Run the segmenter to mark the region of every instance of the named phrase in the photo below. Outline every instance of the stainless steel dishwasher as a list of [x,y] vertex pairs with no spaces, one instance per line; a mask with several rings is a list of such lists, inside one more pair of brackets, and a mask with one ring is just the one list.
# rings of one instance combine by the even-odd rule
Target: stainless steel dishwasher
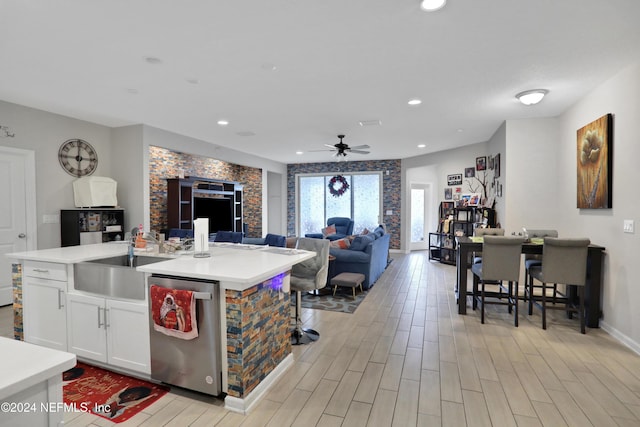
[[153,329],[154,322],[151,310],[151,301],[149,301],[149,318],[151,361],[151,378],[172,385],[216,396],[220,395],[222,383],[221,356],[219,283],[212,281],[207,281],[188,278],[179,278],[153,275],[148,278],[149,289],[153,284],[167,289],[188,290],[195,292],[198,335],[195,339],[186,340],[166,335]]

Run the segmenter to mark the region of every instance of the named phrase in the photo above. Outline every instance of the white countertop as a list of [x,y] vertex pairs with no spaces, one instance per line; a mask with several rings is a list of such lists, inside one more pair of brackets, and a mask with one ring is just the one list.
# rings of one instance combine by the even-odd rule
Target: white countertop
[[74,246],[12,253],[6,254],[7,257],[20,260],[39,261],[69,264],[114,256],[127,254],[128,248],[127,244],[121,243],[99,243],[95,244]]
[[[313,257],[314,253],[309,251],[262,246],[220,243],[212,243],[209,248],[210,258],[194,258],[193,252],[174,257],[168,260],[137,267],[138,271],[156,274],[221,281],[229,289],[242,290],[268,279],[291,268],[294,264]],[[127,244],[107,243],[65,247],[6,254],[8,257],[19,260],[40,261],[69,264],[127,254],[128,248]],[[148,253],[136,252],[136,254],[151,255]],[[166,253],[157,255],[166,258]]]
[[0,337],[0,354],[2,354],[0,366],[0,401],[8,398],[34,385],[42,382],[71,368],[76,365],[76,356],[73,354],[7,338]]
[[165,261],[146,265],[137,268],[137,270],[150,273],[222,281],[226,288],[240,290],[244,290],[248,286],[252,286],[287,270],[293,265],[301,261],[312,258],[315,254],[313,252],[291,249],[230,244],[214,244],[209,248],[210,258],[198,258],[188,255]]

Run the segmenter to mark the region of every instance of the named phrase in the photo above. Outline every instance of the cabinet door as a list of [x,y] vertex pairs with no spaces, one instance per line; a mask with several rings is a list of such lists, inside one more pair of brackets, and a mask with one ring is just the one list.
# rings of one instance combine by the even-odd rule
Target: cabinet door
[[68,311],[68,329],[69,351],[79,356],[106,363],[107,357],[105,319],[105,299],[96,297],[70,293],[67,297]]
[[29,277],[23,277],[23,322],[25,341],[31,343],[63,351],[67,351],[66,306],[66,298],[65,294],[66,282]]
[[134,303],[115,300],[106,300],[107,318],[108,364],[150,374],[150,361],[149,326],[147,304]]

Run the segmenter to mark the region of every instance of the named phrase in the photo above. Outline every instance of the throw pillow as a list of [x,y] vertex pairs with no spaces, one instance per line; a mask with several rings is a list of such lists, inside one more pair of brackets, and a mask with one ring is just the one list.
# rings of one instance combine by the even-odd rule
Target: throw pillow
[[330,242],[330,247],[342,249],[347,249],[349,248],[351,243],[350,239],[346,238],[341,238],[343,239],[338,239]]
[[359,235],[354,238],[349,248],[351,250],[364,251],[367,246],[368,245],[375,239],[369,235]]
[[370,233],[370,231],[366,228],[359,234],[364,235],[366,235]]
[[378,237],[382,237],[384,235],[384,231],[383,227],[379,226],[374,230],[374,235],[375,233]]
[[324,238],[325,237],[335,234],[336,234],[336,230],[335,225],[329,225],[321,230]]

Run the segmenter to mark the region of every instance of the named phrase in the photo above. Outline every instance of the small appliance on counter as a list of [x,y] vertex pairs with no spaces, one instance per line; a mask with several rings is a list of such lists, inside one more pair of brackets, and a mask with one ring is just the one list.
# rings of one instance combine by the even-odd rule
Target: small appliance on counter
[[77,179],[73,182],[74,200],[75,206],[79,208],[84,207],[117,207],[117,198],[116,194],[117,188],[117,182],[111,178],[94,176],[88,176]]

